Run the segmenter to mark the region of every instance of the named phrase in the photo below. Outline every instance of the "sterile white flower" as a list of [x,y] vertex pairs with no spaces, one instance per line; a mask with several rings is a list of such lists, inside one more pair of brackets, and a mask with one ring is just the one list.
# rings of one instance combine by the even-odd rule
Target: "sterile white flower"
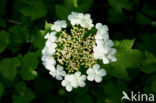
[[86,75],[81,75],[81,72],[75,72],[75,74],[74,74],[78,83],[78,84],[80,87],[84,87],[86,85],[84,81],[86,80]]
[[54,49],[57,47],[56,43],[51,43],[53,44],[46,42],[45,50],[48,54],[52,54],[55,53],[56,50]]
[[66,90],[70,92],[70,90],[71,92],[73,88],[77,88],[78,87],[78,83],[74,74],[70,74],[72,75],[66,75],[64,80],[63,80],[61,84],[62,84],[62,86],[66,88]]
[[101,82],[102,81],[102,77],[106,75],[106,71],[104,69],[100,69],[100,65],[98,64],[96,64],[92,67],[94,68],[89,68],[87,71],[88,76],[87,77],[88,80],[90,81],[94,81],[95,80],[97,82]]
[[98,34],[98,32],[95,36],[95,37],[96,40],[100,39],[106,41],[110,38],[109,37],[108,33]]
[[66,72],[64,71],[62,66],[57,66],[57,68],[56,69],[52,69],[50,72],[50,74],[58,80],[62,80],[62,77],[65,76],[66,76]]
[[81,27],[86,28],[89,30],[94,26],[92,22],[93,22],[91,18],[90,14],[86,14],[73,12],[68,16],[68,19],[71,23],[73,25],[80,24]]
[[108,32],[108,27],[105,25],[100,24],[102,23],[97,23],[96,26],[97,31],[98,29],[97,34],[104,34]]
[[55,31],[59,32],[63,29],[61,28],[66,28],[67,26],[66,21],[64,20],[58,20],[55,22],[54,23],[51,28],[51,30],[55,30]]
[[56,63],[56,62],[54,58],[52,57],[47,56],[43,56],[42,59],[44,62],[43,63],[46,68],[46,69],[50,70],[54,70],[52,69],[56,67],[54,67]]
[[55,36],[56,34],[56,32],[50,32],[52,33],[47,33],[44,38],[48,40],[48,41],[52,43],[56,41],[57,37]]
[[[114,56],[116,52],[111,53],[112,49],[112,48],[114,45],[113,41],[109,39],[108,31],[108,27],[106,25],[102,25],[102,23],[97,23],[95,27],[96,27],[97,31],[96,36],[95,34],[96,46],[94,46],[93,50],[94,54],[94,58],[97,59],[102,59],[104,64],[107,64],[111,61],[115,61],[117,60],[115,56]],[[114,52],[114,49],[113,50]]]
[[85,14],[85,15],[81,13],[79,13],[80,25],[84,28],[88,28],[89,30],[95,25],[92,24],[92,20],[90,14]]
[[80,20],[78,14],[79,13],[73,12],[68,16],[68,19],[71,23],[73,25],[80,24]]

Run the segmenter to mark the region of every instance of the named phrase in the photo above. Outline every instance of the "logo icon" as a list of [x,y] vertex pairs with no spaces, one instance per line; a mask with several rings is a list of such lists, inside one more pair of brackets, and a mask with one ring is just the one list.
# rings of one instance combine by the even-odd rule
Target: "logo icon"
[[126,92],[125,91],[121,92],[123,93],[123,98],[122,96],[121,101],[124,99],[126,99],[130,101],[130,99]]
[[121,101],[125,99],[125,100],[134,101],[142,101],[140,102],[145,101],[155,101],[155,99],[154,94],[144,94],[146,93],[142,94],[141,95],[140,91],[136,93],[135,94],[132,90],[131,93],[131,94],[129,97],[128,94],[124,91],[122,91],[123,95],[121,99]]

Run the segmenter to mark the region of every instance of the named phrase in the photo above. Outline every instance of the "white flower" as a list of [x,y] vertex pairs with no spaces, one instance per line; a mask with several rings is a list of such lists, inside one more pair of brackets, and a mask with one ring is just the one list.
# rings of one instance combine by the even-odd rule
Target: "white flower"
[[58,20],[55,22],[54,23],[51,27],[51,30],[55,30],[55,31],[59,32],[63,29],[61,28],[66,28],[67,26],[67,25],[66,21],[62,20]]
[[62,80],[62,76],[65,76],[66,74],[66,72],[64,71],[62,66],[57,66],[57,68],[56,69],[52,69],[50,72],[50,74],[58,80]]
[[117,58],[114,56],[117,51],[115,48],[112,48],[108,56],[108,58],[112,61],[117,61]]
[[80,20],[78,14],[79,13],[73,12],[68,16],[68,19],[71,23],[73,25],[80,24]]
[[54,67],[56,63],[56,62],[54,58],[52,57],[47,56],[43,56],[42,59],[44,61],[43,64],[44,65],[46,69],[50,70],[54,70],[52,69],[56,67]]
[[48,41],[52,42],[52,43],[56,41],[57,37],[55,36],[56,34],[56,32],[50,32],[52,33],[47,33],[44,38],[47,39],[48,39]]
[[108,61],[113,61],[113,62],[117,61],[117,58],[114,56],[116,52],[116,49],[112,48],[113,49],[110,49],[109,53],[103,58],[103,62],[104,64],[108,64],[110,62]]
[[100,24],[102,23],[97,23],[96,26],[97,32],[95,36],[96,45],[93,47],[94,57],[96,59],[102,59],[104,64],[107,64],[111,61],[117,61],[116,57],[113,55],[117,52],[113,50],[112,49],[112,48],[114,45],[113,41],[109,39],[108,31],[108,27],[105,25]]
[[93,47],[94,57],[96,59],[102,59],[102,58],[104,54],[102,53],[103,51],[96,46]]
[[72,75],[66,75],[64,80],[61,82],[62,86],[66,88],[66,90],[70,92],[70,90],[71,92],[73,88],[77,88],[78,87],[78,83],[74,74],[70,74]]
[[46,45],[42,51],[42,54],[46,54],[44,53],[51,55],[54,53],[55,53],[56,50],[54,49],[57,47],[56,43],[51,43],[48,41],[47,40]]
[[109,37],[108,33],[98,34],[98,32],[95,36],[96,41],[97,40],[100,39],[104,39],[102,40],[106,41],[110,38]]
[[89,30],[95,25],[92,24],[92,20],[90,14],[85,14],[79,13],[80,25],[84,28],[88,28]]
[[92,67],[94,68],[89,68],[87,71],[88,76],[87,77],[88,80],[90,81],[94,81],[95,80],[97,82],[101,82],[102,81],[102,77],[106,75],[107,74],[105,70],[104,69],[100,69],[100,65],[96,64]]
[[74,74],[78,83],[78,84],[80,87],[84,87],[86,85],[84,81],[86,80],[86,75],[81,75],[81,72],[77,72]]
[[98,29],[97,34],[104,34],[108,32],[108,27],[105,25],[100,24],[102,23],[97,23],[96,26],[97,31]]
[[89,30],[94,26],[92,22],[93,22],[91,18],[90,14],[86,14],[73,12],[68,16],[68,19],[71,23],[73,25],[80,24],[81,27],[86,28]]

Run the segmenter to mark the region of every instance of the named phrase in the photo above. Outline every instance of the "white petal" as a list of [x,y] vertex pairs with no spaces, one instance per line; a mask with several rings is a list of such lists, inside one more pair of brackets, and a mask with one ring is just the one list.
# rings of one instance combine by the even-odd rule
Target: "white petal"
[[108,40],[107,45],[111,47],[114,45],[113,41],[112,40]]
[[111,51],[111,55],[113,55],[118,51],[114,48],[112,48]]
[[46,46],[49,47],[52,45],[52,42],[49,40],[46,41]]
[[90,18],[92,16],[89,14],[85,14],[85,18]]
[[109,59],[114,62],[118,60],[117,59],[115,56],[111,55],[110,57],[109,55]]
[[68,82],[65,80],[64,80],[61,82],[62,86],[66,87],[64,86],[68,85]]
[[96,29],[101,29],[102,28],[102,24],[101,23],[97,23],[96,25]]
[[87,78],[89,81],[93,81],[95,77],[94,75],[88,75]]
[[84,87],[86,85],[85,82],[81,81],[80,80],[79,85],[80,87]]
[[93,69],[97,69],[96,70],[100,69],[100,65],[98,64],[94,64],[93,67]]
[[55,36],[56,35],[56,31],[55,33],[54,31],[50,33],[50,35]]
[[83,75],[79,78],[83,81],[87,80],[86,79],[86,75]]
[[80,77],[81,73],[82,72],[77,72],[76,71],[75,76]]
[[60,74],[62,76],[66,76],[66,72],[65,71],[61,71]]
[[56,76],[56,71],[51,71],[48,73],[54,77]]
[[52,43],[56,41],[57,39],[57,37],[55,36],[50,36],[49,39]]
[[104,69],[100,69],[99,72],[99,76],[105,76],[107,74],[105,70]]
[[107,25],[103,25],[102,28],[103,29],[107,32],[109,29]]
[[59,26],[54,29],[58,32],[62,31],[61,30],[61,27]]
[[64,70],[63,69],[63,67],[61,66],[57,66],[57,70],[60,71]]
[[95,79],[96,82],[98,83],[102,81],[102,77],[100,76],[96,76]]
[[66,87],[66,89],[68,92],[72,91],[72,86],[68,84]]
[[75,88],[79,87],[78,86],[78,81],[74,80],[75,81],[71,81],[71,86],[73,86]]
[[51,27],[51,30],[55,30],[55,26],[53,24]]
[[56,75],[56,79],[58,80],[62,80],[62,77],[60,75]]
[[52,43],[51,48],[56,48],[57,46],[57,44],[56,43]]
[[67,26],[66,21],[62,20],[61,23],[62,28],[66,28]]
[[105,57],[104,59],[103,57],[103,62],[104,64],[108,64],[109,62],[109,60]]
[[92,74],[93,73],[93,69],[89,68],[87,71],[87,74]]
[[49,33],[47,33],[44,38],[47,39],[49,38]]

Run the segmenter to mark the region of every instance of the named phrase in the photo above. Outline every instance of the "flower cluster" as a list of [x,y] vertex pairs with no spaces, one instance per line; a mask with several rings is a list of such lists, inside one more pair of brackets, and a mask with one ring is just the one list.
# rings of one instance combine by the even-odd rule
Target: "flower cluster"
[[112,48],[114,44],[113,45],[113,41],[109,39],[108,31],[108,27],[105,25],[100,24],[102,23],[98,23],[94,26],[93,22],[91,18],[90,14],[86,14],[73,12],[68,16],[68,20],[70,21],[71,27],[69,32],[69,29],[65,30],[67,28],[67,24],[66,21],[62,20],[57,20],[51,27],[51,32],[46,34],[45,37],[46,41],[45,46],[42,51],[42,58],[43,64],[47,70],[49,70],[50,75],[58,80],[62,80],[61,84],[64,88],[65,87],[67,91],[71,91],[74,89],[72,88],[84,87],[86,84],[86,80],[90,81],[94,81],[98,83],[102,81],[102,77],[106,75],[107,74],[105,70],[106,69],[100,68],[100,66],[97,60],[102,60],[104,64],[108,64],[109,62],[113,62],[117,60],[115,56],[116,50],[115,48]]
[[102,59],[104,64],[107,64],[111,61],[115,61],[117,60],[115,56],[113,55],[116,53],[116,49],[112,48],[114,44],[112,40],[109,39],[108,31],[108,27],[105,25],[100,24],[102,23],[97,23],[96,26],[97,32],[95,36],[96,42],[96,47],[95,45],[93,49],[94,53],[94,57],[97,59]]

